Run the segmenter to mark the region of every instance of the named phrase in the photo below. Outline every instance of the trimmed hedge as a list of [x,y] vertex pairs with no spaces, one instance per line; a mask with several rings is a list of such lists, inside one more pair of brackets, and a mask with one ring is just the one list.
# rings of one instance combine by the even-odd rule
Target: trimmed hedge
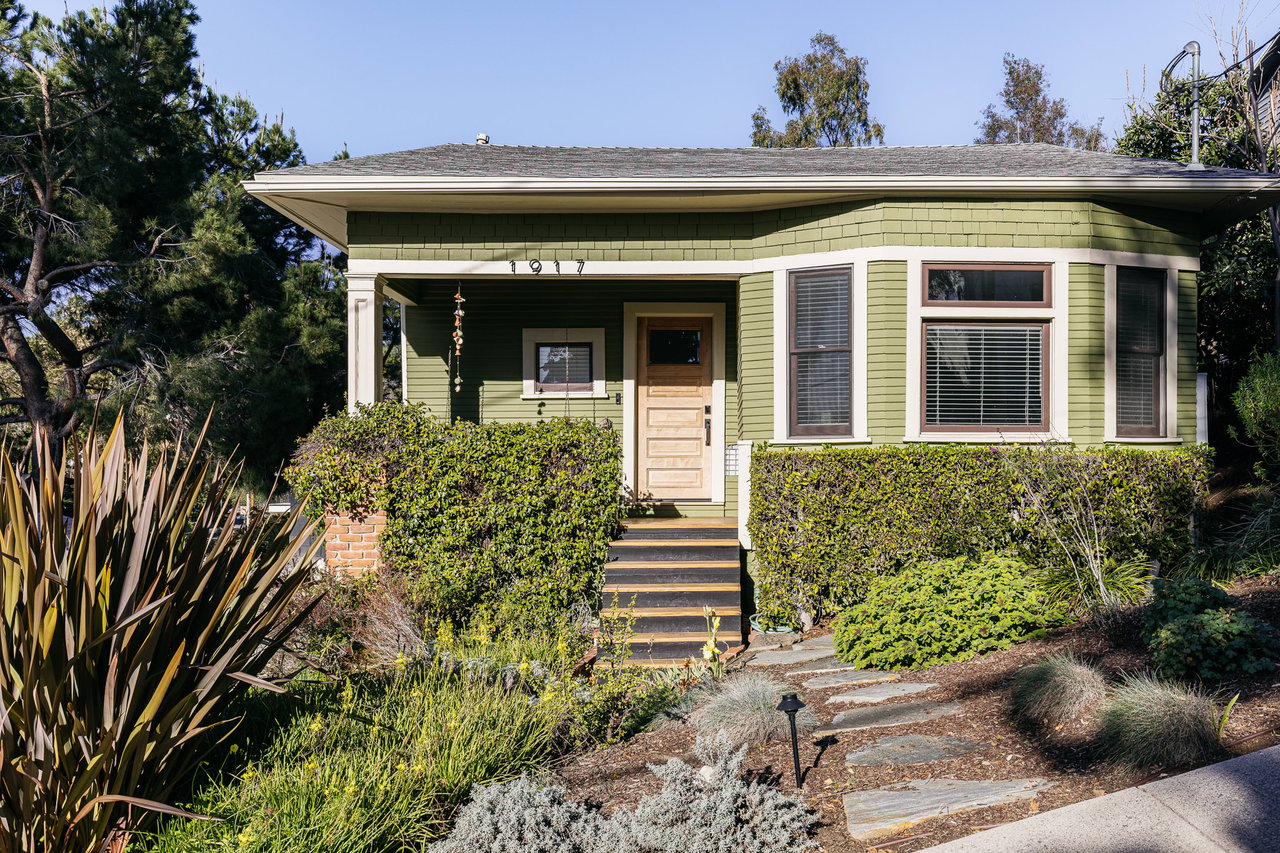
[[621,461],[619,440],[612,430],[584,420],[555,419],[529,423],[447,423],[428,414],[422,407],[381,403],[324,420],[301,444],[287,478],[314,513],[386,511],[388,521],[380,542],[386,570],[401,575],[412,598],[436,621],[460,624],[475,616],[535,628],[562,620],[567,609],[594,602],[600,588],[608,545],[620,516]]
[[752,456],[749,526],[756,555],[757,608],[767,625],[796,625],[804,613],[815,619],[859,602],[874,579],[914,563],[995,552],[1019,558],[1044,571],[1061,573],[1069,561],[1054,532],[1070,540],[1061,517],[1086,504],[1096,518],[1103,551],[1112,560],[1152,559],[1166,566],[1181,560],[1192,547],[1191,519],[1205,491],[1209,459],[1204,449],[1156,450],[937,446],[801,449],[758,446]]

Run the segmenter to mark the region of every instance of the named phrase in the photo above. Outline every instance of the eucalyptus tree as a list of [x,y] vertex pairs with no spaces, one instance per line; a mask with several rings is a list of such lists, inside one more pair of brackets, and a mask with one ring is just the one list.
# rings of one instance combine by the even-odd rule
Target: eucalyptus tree
[[982,144],[1007,143],[1047,143],[1091,150],[1103,150],[1106,140],[1099,120],[1092,125],[1084,125],[1069,118],[1067,102],[1063,99],[1049,97],[1049,85],[1043,66],[1010,54],[1003,56],[1004,84],[1000,92],[1001,108],[992,103],[985,108],[982,119],[978,124],[980,132],[975,142]]

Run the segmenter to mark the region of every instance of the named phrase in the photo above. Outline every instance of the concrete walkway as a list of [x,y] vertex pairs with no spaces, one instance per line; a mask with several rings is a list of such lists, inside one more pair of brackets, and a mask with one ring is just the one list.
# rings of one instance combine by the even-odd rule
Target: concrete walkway
[[1280,745],[1176,776],[1060,808],[928,849],[932,853],[1162,853],[1280,853]]

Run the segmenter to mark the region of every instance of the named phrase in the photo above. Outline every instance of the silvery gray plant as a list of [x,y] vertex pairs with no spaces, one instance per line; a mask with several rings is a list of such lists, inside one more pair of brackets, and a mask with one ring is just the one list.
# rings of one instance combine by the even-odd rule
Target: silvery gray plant
[[643,798],[634,811],[620,809],[607,817],[588,805],[566,799],[565,788],[526,776],[499,784],[476,787],[468,804],[461,810],[452,835],[430,848],[435,853],[683,853],[689,849],[730,853],[801,853],[818,847],[810,836],[817,819],[805,809],[801,801],[766,785],[741,780],[746,747],[737,748],[722,731],[713,738],[698,738],[693,752],[706,765],[700,769],[678,759],[650,768],[663,783],[660,792]]

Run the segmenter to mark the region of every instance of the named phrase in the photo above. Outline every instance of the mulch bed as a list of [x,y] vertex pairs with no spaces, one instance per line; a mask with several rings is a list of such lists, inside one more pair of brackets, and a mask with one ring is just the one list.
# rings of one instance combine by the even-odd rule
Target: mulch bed
[[[959,700],[965,704],[961,714],[922,723],[840,734],[824,747],[803,738],[800,745],[804,801],[823,818],[816,837],[825,851],[916,851],[993,826],[1153,780],[1155,776],[1108,766],[1091,753],[1087,724],[1058,731],[1046,739],[1016,726],[1007,713],[1010,677],[1021,667],[1053,651],[1071,650],[1113,674],[1143,670],[1148,664],[1132,630],[1080,625],[1060,629],[1046,638],[965,662],[902,674],[902,681],[927,681],[939,685],[924,693],[880,703]],[[967,779],[1045,778],[1055,784],[1032,801],[971,811],[923,822],[895,836],[878,839],[872,848],[851,839],[844,829],[843,793],[933,776]],[[607,811],[621,806],[630,807],[660,785],[646,767],[676,757],[691,761],[694,733],[690,727],[676,724],[655,732],[642,733],[626,742],[573,757],[557,771],[573,796],[598,803]],[[1230,754],[1242,754],[1280,743],[1280,674],[1271,673],[1218,685],[1224,698],[1240,693],[1224,737]],[[906,734],[950,735],[979,741],[987,747],[969,756],[935,763],[882,767],[846,767],[845,754],[885,736]],[[795,791],[789,742],[751,750],[746,761],[747,772],[788,792]],[[1280,626],[1280,588],[1273,580],[1257,579],[1239,583],[1231,590],[1254,615]],[[851,688],[801,691],[802,697],[825,723],[838,711],[863,705],[826,705],[826,698]],[[783,679],[793,667],[753,668],[798,685],[803,678]],[[746,668],[741,659],[729,670]]]

